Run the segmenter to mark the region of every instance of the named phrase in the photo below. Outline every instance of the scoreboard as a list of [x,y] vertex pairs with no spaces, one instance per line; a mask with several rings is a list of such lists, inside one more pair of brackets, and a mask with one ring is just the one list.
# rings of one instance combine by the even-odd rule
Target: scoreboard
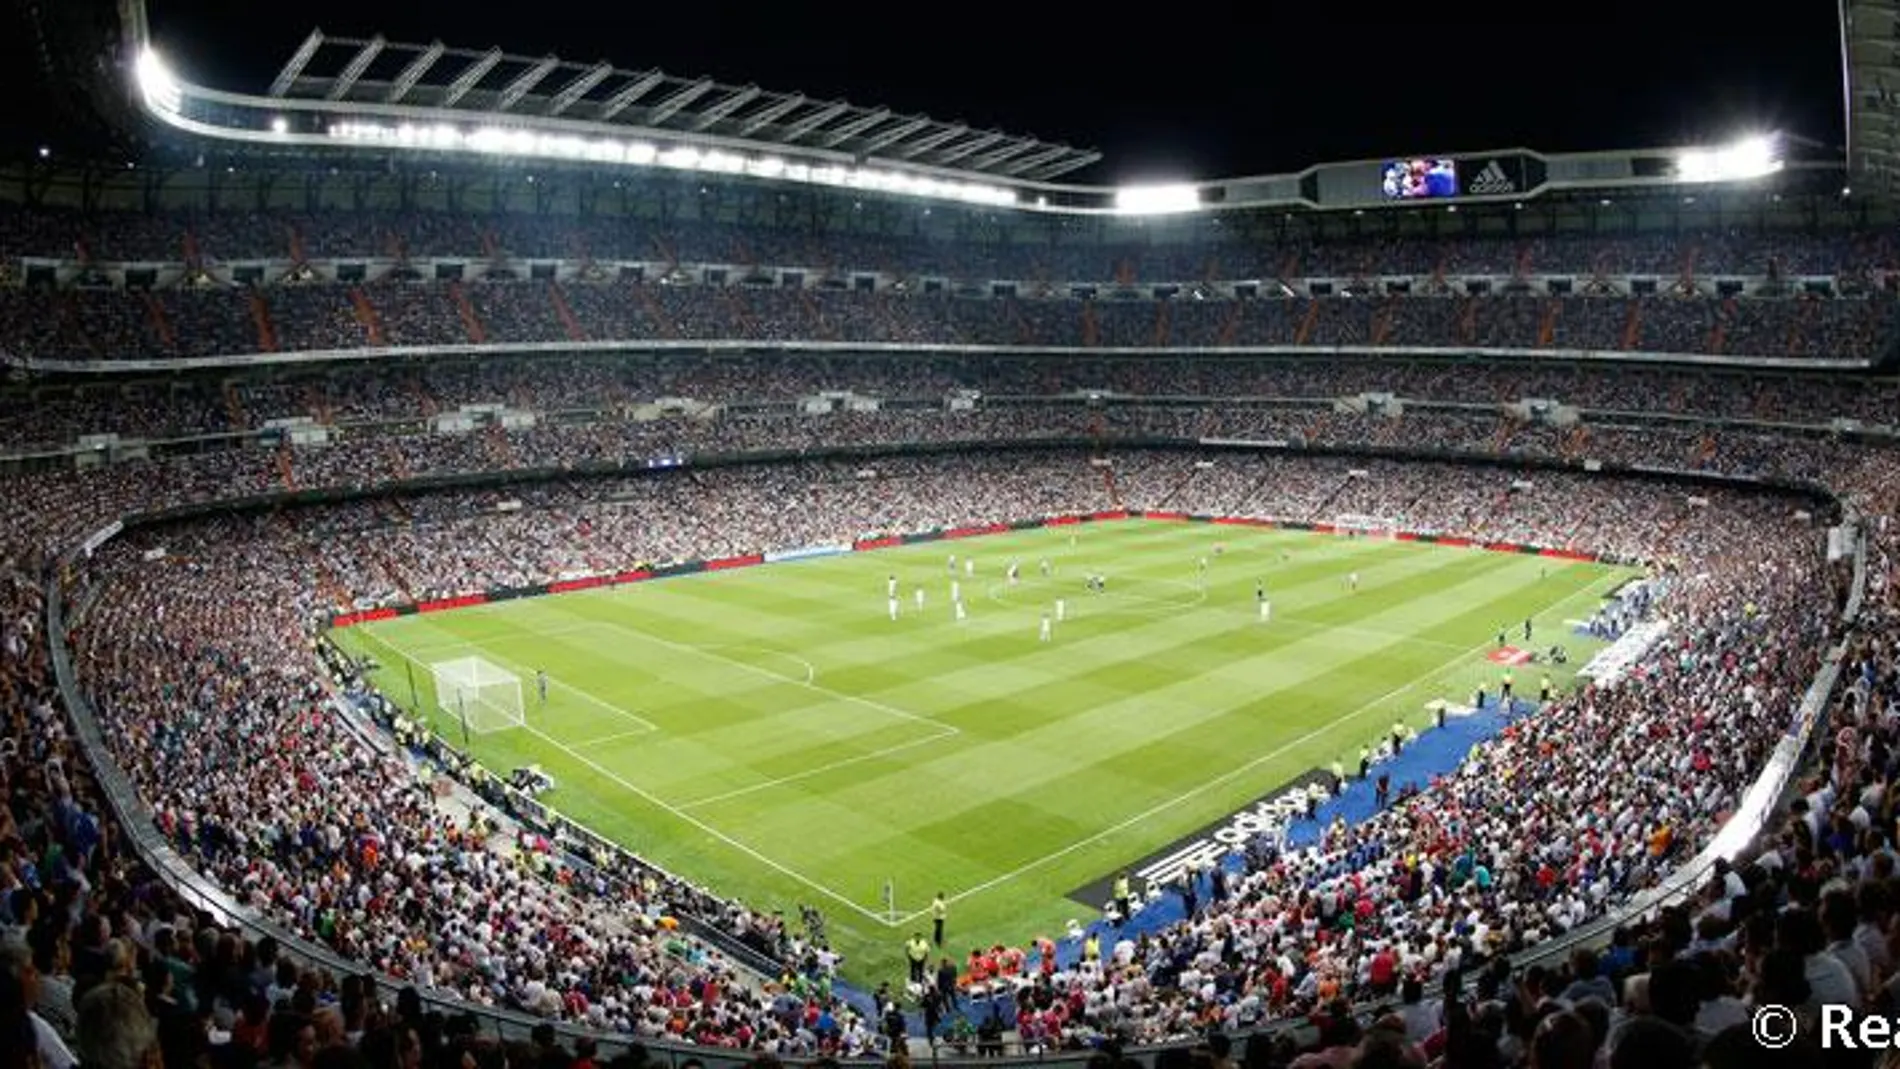
[[1301,198],[1321,208],[1362,207],[1420,201],[1451,201],[1476,198],[1519,199],[1540,192],[1548,180],[1549,168],[1544,158],[1527,151],[1515,150],[1475,155],[1415,155],[1374,162],[1318,165],[1301,175]]

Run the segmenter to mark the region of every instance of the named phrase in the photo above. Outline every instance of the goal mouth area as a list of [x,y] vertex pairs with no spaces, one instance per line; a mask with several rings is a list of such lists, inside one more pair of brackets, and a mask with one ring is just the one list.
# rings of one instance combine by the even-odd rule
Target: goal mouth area
[[525,715],[520,676],[478,655],[430,663],[437,709],[458,722],[470,733],[487,733],[525,726]]

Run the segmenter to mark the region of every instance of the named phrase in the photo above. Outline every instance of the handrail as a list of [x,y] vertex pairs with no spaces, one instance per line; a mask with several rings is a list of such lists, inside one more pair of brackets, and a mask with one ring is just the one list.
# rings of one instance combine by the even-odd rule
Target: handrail
[[[339,975],[366,974],[366,970],[244,906],[192,868],[159,834],[151,811],[104,742],[93,708],[76,679],[66,638],[65,608],[59,575],[87,549],[97,549],[126,526],[159,515],[196,511],[191,508],[128,516],[109,522],[62,556],[45,578],[47,639],[54,675],[75,737],[91,763],[114,816],[136,856],[189,904],[252,938],[272,937],[288,955]],[[1731,857],[1756,836],[1825,715],[1827,699],[1838,679],[1844,644],[1831,650],[1805,695],[1796,727],[1778,746],[1731,819],[1695,860],[1652,889],[1607,916],[1521,954],[1513,965],[1546,960],[1690,894],[1719,857]],[[536,1025],[549,1024],[566,1040],[590,1036],[610,1052],[636,1042],[672,1067],[693,1058],[712,1069],[740,1069],[751,1055],[619,1033],[602,1033],[504,1008],[468,1004],[444,992],[420,992],[426,1006],[452,1016],[471,1015],[488,1031],[506,1038],[524,1038]],[[971,1059],[967,1065],[1007,1066],[1017,1062],[1080,1067],[1087,1054]],[[1854,546],[1855,580],[1844,623],[1852,626],[1865,582],[1865,535],[1862,531]],[[1645,474],[1767,487],[1779,484],[1745,477],[1710,478],[1707,473],[1649,469]],[[1129,1053],[1150,1065],[1159,1051],[1188,1046],[1188,1040],[1143,1047]],[[1275,1021],[1261,1026],[1246,1036],[1272,1036],[1299,1025],[1299,1021]],[[937,1046],[930,1049],[931,1064],[962,1065],[966,1061]],[[370,977],[387,997],[406,986],[386,977]],[[1461,455],[1441,451],[1416,455],[1437,460],[1458,460]],[[1461,456],[1467,462],[1490,464],[1498,458],[1482,454]],[[250,503],[301,496],[281,493],[247,498]]]
[[1619,364],[1657,364],[1792,370],[1868,370],[1876,366],[1872,360],[1719,355],[1667,352],[1635,352],[1550,348],[1403,346],[1300,346],[1106,347],[813,341],[807,340],[641,340],[419,345],[220,355],[188,358],[96,360],[29,357],[0,354],[10,365],[27,371],[97,375],[284,365],[416,360],[473,355],[569,356],[630,353],[683,353],[706,357],[767,353],[796,353],[978,357],[983,356],[1232,357],[1271,355],[1391,358],[1395,356],[1543,360]]

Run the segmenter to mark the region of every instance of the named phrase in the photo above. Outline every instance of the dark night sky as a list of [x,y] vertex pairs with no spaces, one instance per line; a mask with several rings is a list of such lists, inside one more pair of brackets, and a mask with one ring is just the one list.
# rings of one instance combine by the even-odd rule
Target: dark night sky
[[445,43],[666,71],[910,111],[1103,150],[1106,160],[1081,178],[1098,181],[1218,177],[1286,171],[1323,161],[1524,145],[1553,152],[1710,142],[1752,128],[1780,129],[1836,147],[1842,141],[1838,30],[1833,3],[1776,4],[1773,17],[1740,16],[1732,4],[1614,0],[1560,7],[1466,2],[1426,6],[1361,3],[1143,5],[1144,19],[1078,18],[1111,5],[783,3],[766,0],[692,0],[686,3],[495,3],[341,0],[243,5],[243,18],[225,18],[234,5],[196,0],[149,0],[155,38],[184,76],[207,84],[260,89],[315,24],[330,34]]

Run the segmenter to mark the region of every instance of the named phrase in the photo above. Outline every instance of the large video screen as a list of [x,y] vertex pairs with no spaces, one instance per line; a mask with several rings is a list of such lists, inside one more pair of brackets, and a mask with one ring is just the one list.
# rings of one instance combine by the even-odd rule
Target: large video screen
[[1386,199],[1454,198],[1459,192],[1456,164],[1451,158],[1416,157],[1391,161],[1384,165],[1382,188]]

